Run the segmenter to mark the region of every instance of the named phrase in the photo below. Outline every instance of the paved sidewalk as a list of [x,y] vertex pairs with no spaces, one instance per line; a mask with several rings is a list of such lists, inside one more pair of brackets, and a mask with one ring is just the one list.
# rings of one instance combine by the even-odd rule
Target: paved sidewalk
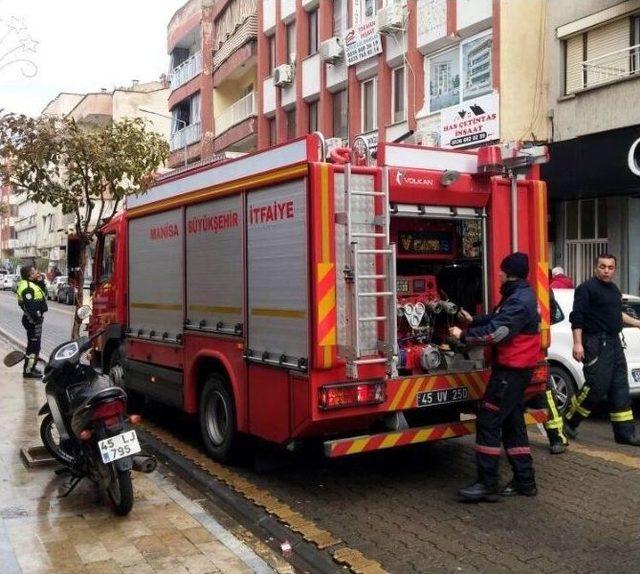
[[[84,481],[66,498],[58,498],[69,478],[55,476],[54,467],[27,469],[20,460],[20,447],[40,445],[37,411],[44,402],[43,384],[38,381],[23,381],[20,368],[8,369],[0,364],[0,514],[0,574],[54,573],[59,574],[91,573],[184,574],[274,572],[267,562],[276,566],[279,571],[287,571],[279,559],[237,525],[230,524],[227,516],[219,521],[206,511],[188,487],[162,469],[149,475],[134,473],[135,508],[127,518],[116,517],[91,483]],[[7,344],[0,341],[0,359],[8,352]],[[261,557],[238,537],[260,550]]]

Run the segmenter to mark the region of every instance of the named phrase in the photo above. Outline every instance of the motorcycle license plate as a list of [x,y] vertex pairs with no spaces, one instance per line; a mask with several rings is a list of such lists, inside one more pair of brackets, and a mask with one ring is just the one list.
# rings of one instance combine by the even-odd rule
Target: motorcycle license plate
[[633,369],[632,372],[632,377],[634,381],[640,383],[640,369]]
[[141,451],[139,441],[135,430],[131,430],[121,434],[99,441],[98,444],[102,457],[102,461],[106,464]]
[[468,389],[465,387],[458,387],[442,390],[422,392],[417,394],[417,407],[425,407],[468,400]]

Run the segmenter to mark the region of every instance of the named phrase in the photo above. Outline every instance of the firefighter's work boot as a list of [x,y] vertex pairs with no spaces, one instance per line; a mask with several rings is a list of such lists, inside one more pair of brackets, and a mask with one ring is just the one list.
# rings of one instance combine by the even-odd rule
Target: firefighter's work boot
[[635,436],[630,436],[632,437],[624,438],[615,438],[615,442],[619,444],[634,446],[640,446],[640,438],[639,438]]
[[549,449],[551,454],[561,454],[565,452],[566,450],[566,446],[561,442],[557,443],[554,443],[550,445]]
[[469,486],[463,488],[458,491],[458,494],[461,500],[472,502],[478,502],[482,501],[491,502],[496,502],[499,500],[499,496],[497,487],[489,487],[481,482],[477,482]]
[[528,496],[532,497],[537,495],[538,491],[536,485],[534,484],[524,486],[516,483],[513,480],[507,484],[501,492],[500,494],[505,497],[510,497],[518,495]]

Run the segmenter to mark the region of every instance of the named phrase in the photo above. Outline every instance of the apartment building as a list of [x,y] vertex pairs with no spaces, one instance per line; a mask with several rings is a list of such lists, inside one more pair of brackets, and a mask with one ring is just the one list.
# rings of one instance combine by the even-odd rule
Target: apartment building
[[214,153],[228,156],[234,152],[248,152],[256,149],[257,141],[256,117],[257,113],[256,81],[257,77],[257,0],[219,0],[216,4],[213,17],[213,75]]
[[167,44],[170,63],[168,105],[173,121],[171,128],[169,167],[176,167],[197,161],[213,154],[213,51],[212,53],[214,0],[188,0],[173,16],[168,25],[167,32]]
[[544,111],[545,66],[542,45],[546,3],[541,0],[351,0],[265,0],[258,4],[258,145],[262,148],[317,130],[350,143],[359,135],[374,149],[378,141],[402,140],[423,145],[466,148],[492,141],[545,140],[547,127]]
[[578,283],[592,274],[592,259],[597,253],[607,251],[617,256],[619,263],[619,283],[623,291],[638,295],[640,287],[640,254],[637,247],[640,242],[640,107],[637,102],[640,91],[640,1],[582,0],[578,2],[556,2],[548,12],[546,42],[549,64],[549,98],[547,112],[550,129],[552,161],[542,171],[548,183],[550,202],[550,233],[553,244],[552,260],[563,267]]
[[15,228],[18,212],[17,199],[11,186],[7,185],[0,185],[0,205],[2,205],[2,211],[0,211],[0,265],[2,265],[15,257],[14,251],[17,246],[17,233]]

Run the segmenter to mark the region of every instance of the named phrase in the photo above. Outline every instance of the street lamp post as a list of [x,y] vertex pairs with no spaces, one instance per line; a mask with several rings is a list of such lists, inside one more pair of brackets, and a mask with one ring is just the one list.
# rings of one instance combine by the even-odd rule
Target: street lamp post
[[[175,121],[183,124],[185,130],[187,126],[187,122],[171,115],[161,113],[141,107],[138,108],[138,111],[154,115]],[[184,157],[184,166],[188,165],[187,145],[186,132],[184,135],[184,143],[183,147]]]

